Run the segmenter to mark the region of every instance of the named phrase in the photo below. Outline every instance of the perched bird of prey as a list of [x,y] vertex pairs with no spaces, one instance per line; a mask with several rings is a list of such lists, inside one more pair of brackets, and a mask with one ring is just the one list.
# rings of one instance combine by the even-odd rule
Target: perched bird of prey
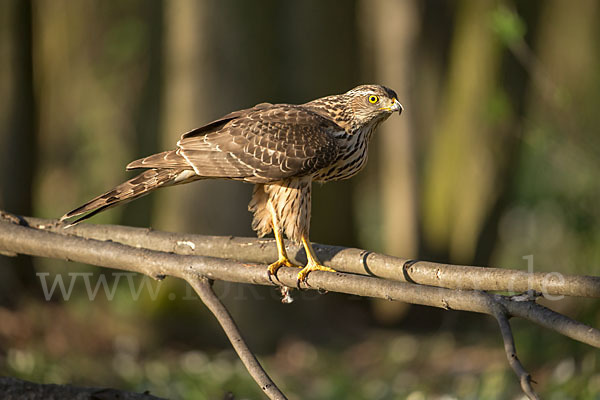
[[311,182],[325,182],[350,178],[363,168],[367,160],[368,143],[377,126],[395,112],[401,112],[402,108],[394,91],[381,85],[361,85],[343,94],[323,97],[301,105],[261,103],[251,108],[233,112],[208,124],[184,134],[177,143],[177,149],[156,154],[134,161],[127,165],[127,169],[147,169],[142,173],[64,215],[61,221],[84,214],[69,225],[73,225],[115,205],[138,198],[158,188],[191,182],[196,180],[220,178],[255,183],[253,194],[248,208],[254,215],[252,227],[261,237],[273,231],[278,249],[278,259],[268,267],[269,280],[281,266],[295,266],[288,257],[282,235],[304,246],[308,261],[298,274],[298,283],[305,282],[309,272],[316,270],[333,271],[319,262],[309,240],[309,230],[311,214]]

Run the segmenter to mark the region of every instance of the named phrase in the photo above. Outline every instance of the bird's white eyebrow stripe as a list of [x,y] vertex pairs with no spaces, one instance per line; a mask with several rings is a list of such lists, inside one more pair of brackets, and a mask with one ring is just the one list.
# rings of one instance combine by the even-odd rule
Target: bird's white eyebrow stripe
[[353,94],[364,95],[373,94],[376,93],[372,90],[363,90],[355,91],[351,90],[351,91],[347,93],[351,93]]

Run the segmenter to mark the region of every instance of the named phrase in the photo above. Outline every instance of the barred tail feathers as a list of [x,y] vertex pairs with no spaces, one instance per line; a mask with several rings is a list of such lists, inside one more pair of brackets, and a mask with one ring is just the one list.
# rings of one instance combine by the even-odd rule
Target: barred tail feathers
[[60,222],[64,221],[70,218],[85,214],[74,221],[69,223],[65,228],[76,224],[114,206],[128,202],[143,196],[156,189],[166,186],[170,186],[175,184],[186,183],[200,178],[191,170],[187,169],[150,169],[143,172],[137,176],[117,186],[111,190],[101,195],[96,197],[79,207],[67,213],[61,217]]

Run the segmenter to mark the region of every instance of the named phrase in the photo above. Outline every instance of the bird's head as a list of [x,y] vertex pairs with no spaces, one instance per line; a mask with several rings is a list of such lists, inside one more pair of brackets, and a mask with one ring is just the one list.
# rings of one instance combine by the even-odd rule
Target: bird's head
[[363,128],[368,127],[367,131],[372,131],[378,124],[388,118],[392,113],[397,112],[401,113],[403,108],[398,100],[395,92],[387,87],[371,84],[373,85],[362,85],[354,88],[343,94],[328,96],[314,100],[304,105],[309,107],[314,111],[331,119],[339,125],[352,133]]
[[369,124],[373,122],[378,123],[386,119],[395,112],[402,113],[403,107],[397,99],[397,94],[392,90],[386,87],[379,85],[361,85],[350,90],[344,94],[348,99],[347,105],[351,110],[356,123],[363,125]]

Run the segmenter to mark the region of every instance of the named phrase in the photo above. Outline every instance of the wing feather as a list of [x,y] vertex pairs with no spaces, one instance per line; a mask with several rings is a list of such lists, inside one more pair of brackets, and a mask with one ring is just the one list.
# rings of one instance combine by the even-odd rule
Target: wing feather
[[333,163],[337,157],[339,148],[332,134],[344,130],[338,124],[302,106],[261,104],[253,108],[235,112],[202,127],[184,134],[178,142],[178,149],[153,155],[130,163],[127,168],[184,168],[193,169],[197,175],[204,177],[235,179],[258,183],[272,182],[291,177],[308,175]]

